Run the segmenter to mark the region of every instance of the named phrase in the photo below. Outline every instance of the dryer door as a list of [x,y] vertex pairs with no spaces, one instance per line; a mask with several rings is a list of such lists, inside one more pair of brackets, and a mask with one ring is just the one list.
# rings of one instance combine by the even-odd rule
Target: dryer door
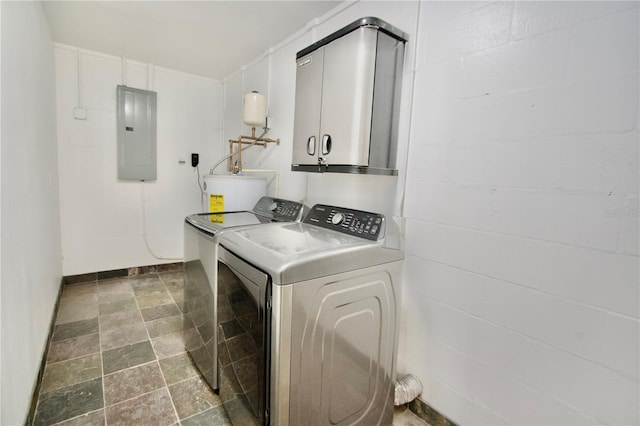
[[290,425],[302,426],[329,425],[391,425],[393,418],[393,395],[395,374],[396,316],[397,284],[394,279],[399,276],[400,261],[381,266],[294,284],[291,323],[291,354]]
[[269,380],[267,366],[269,362],[271,281],[267,275],[220,246],[219,251],[218,278],[218,367],[220,396],[233,425],[266,425],[269,421],[269,394],[266,390]]

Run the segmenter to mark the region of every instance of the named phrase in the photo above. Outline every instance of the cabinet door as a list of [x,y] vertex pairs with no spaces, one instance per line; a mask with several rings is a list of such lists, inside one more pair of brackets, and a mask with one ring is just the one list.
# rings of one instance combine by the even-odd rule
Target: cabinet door
[[295,110],[293,149],[292,165],[318,164],[320,118],[322,98],[322,86],[324,49],[320,49],[300,58],[297,62]]
[[324,163],[336,165],[368,165],[375,64],[377,29],[362,27],[325,46],[323,84],[319,152]]

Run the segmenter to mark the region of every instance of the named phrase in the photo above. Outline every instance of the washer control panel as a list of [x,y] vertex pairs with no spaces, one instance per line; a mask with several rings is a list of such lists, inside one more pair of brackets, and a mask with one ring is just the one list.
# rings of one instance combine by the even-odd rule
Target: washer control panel
[[384,215],[339,207],[316,204],[306,216],[303,222],[351,235],[360,237],[375,241],[384,237],[385,221]]
[[302,219],[305,209],[303,204],[288,200],[269,197],[265,196],[260,199],[254,207],[253,211],[258,214],[271,218],[284,221],[299,221]]

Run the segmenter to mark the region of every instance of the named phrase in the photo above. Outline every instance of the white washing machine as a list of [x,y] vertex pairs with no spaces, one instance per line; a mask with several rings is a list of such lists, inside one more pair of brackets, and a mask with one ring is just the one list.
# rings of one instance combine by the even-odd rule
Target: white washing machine
[[385,234],[386,223],[382,215],[326,205],[315,205],[301,223],[285,223],[238,229],[223,233],[219,239],[220,278],[218,287],[219,349],[218,353],[220,394],[233,425],[328,425],[341,424],[392,425],[398,328],[398,311],[403,253]]
[[217,322],[216,300],[218,275],[217,248],[217,237],[227,230],[245,226],[254,226],[267,223],[300,221],[308,209],[301,203],[264,196],[256,203],[253,210],[194,214],[186,217],[184,227],[184,249],[185,263],[184,272],[185,294],[185,321],[194,324],[194,328],[189,324],[185,326],[185,344],[191,357],[205,379],[213,389],[218,389],[217,374],[217,336],[215,331]]

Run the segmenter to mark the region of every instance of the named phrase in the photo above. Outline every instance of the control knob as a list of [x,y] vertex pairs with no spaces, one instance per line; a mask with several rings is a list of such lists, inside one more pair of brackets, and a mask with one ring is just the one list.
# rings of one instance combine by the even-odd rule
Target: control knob
[[331,219],[332,224],[337,225],[341,224],[342,223],[344,219],[344,215],[341,213],[339,212],[335,214]]
[[278,204],[275,202],[274,202],[270,204],[269,209],[269,210],[274,211],[276,211],[278,207]]

